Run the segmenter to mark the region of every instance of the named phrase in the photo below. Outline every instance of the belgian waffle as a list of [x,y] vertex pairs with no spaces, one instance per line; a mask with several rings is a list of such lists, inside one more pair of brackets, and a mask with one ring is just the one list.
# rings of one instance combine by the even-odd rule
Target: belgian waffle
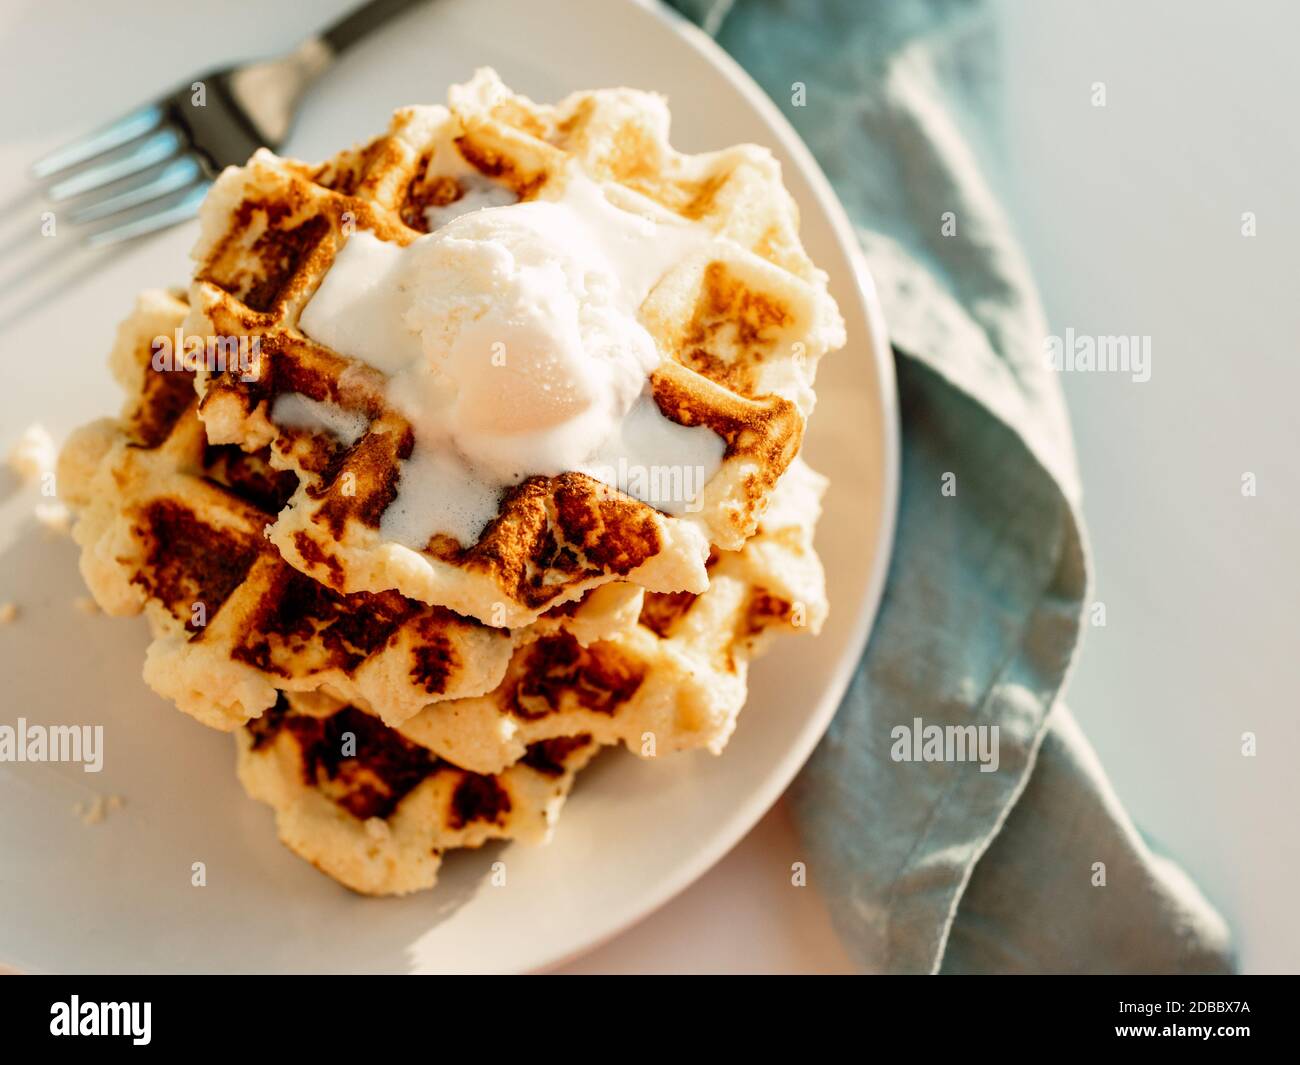
[[406,598],[395,592],[339,594],[286,565],[262,534],[297,482],[294,473],[272,469],[266,455],[208,443],[199,419],[192,372],[152,368],[152,338],[170,336],[186,315],[185,301],[163,291],[149,291],[120,329],[110,362],[129,397],[121,418],[93,423],[74,434],[59,458],[60,494],[80,511],[73,535],[82,548],[81,570],[97,602],[109,614],[147,613],[154,635],[144,668],[149,685],[205,724],[230,731],[274,705],[280,691],[329,691],[398,724],[435,700],[481,694],[498,686],[517,644],[565,630],[584,642],[635,622],[641,593],[630,586],[610,586],[520,632],[499,629]]
[[291,850],[352,890],[369,895],[404,894],[433,886],[444,851],[477,847],[493,839],[516,839],[537,844],[547,841],[576,774],[599,749],[587,736],[532,744],[517,763],[491,776],[469,772],[450,764],[351,705],[291,695],[237,733],[239,779],[250,796],[273,807],[279,839]]
[[432,886],[443,852],[499,839],[546,842],[577,774],[603,746],[621,743],[643,758],[701,746],[720,753],[745,702],[747,664],[778,630],[818,631],[826,614],[824,575],[811,543],[825,480],[798,460],[781,480],[759,530],[740,552],[721,553],[710,561],[711,583],[702,595],[648,593],[637,627],[582,647],[568,632],[555,632],[519,649],[501,685],[486,697],[438,702],[396,729],[334,698],[290,693],[238,732],[239,778],[249,795],[272,806],[281,842],[325,873],[364,894],[400,894]]
[[704,593],[646,593],[638,625],[582,647],[567,633],[552,634],[517,650],[501,685],[484,696],[438,702],[398,727],[402,735],[469,769],[492,774],[517,761],[533,743],[585,734],[603,745],[621,743],[638,756],[651,757],[687,749],[706,748],[718,754],[731,736],[747,695],[747,664],[779,630],[819,632],[827,610],[824,571],[811,543],[826,480],[798,459],[780,481],[757,533],[737,552],[719,552],[709,561],[710,585]]
[[[442,107],[402,108],[379,139],[314,166],[261,153],[219,177],[203,210],[194,279],[185,295],[146,291],[119,332],[110,363],[128,398],[120,416],[79,429],[59,457],[60,494],[77,510],[82,573],[107,613],[147,615],[154,637],[144,664],[147,682],[201,722],[236,733],[239,779],[249,795],[272,806],[282,842],[330,876],[362,894],[402,894],[433,885],[443,853],[497,839],[546,840],[578,773],[603,746],[623,745],[641,757],[726,746],[746,697],[749,664],[777,631],[818,631],[827,610],[824,574],[811,542],[826,482],[798,459],[819,356],[844,342],[839,314],[798,241],[796,212],[771,155],[749,145],[691,157],[671,148],[663,99],[627,89],[578,94],[546,107],[510,93],[490,71],[481,71]],[[415,430],[389,401],[386,372],[312,340],[300,319],[349,235],[359,229],[406,247],[470,200],[495,203],[557,197],[576,173],[598,184],[610,204],[645,217],[683,219],[716,236],[663,275],[637,314],[664,359],[648,383],[659,412],[681,426],[710,428],[726,447],[697,512],[673,517],[578,472],[529,478],[501,493],[496,516],[471,546],[436,535],[418,551],[386,540],[379,522],[399,493]],[[157,336],[256,340],[260,353],[250,366],[155,369]],[[277,414],[284,398],[340,416],[315,425]]]
[[[770,153],[749,145],[697,156],[678,153],[668,143],[668,113],[662,98],[625,89],[578,93],[551,107],[511,94],[491,71],[480,71],[472,81],[451,91],[450,106],[399,109],[386,135],[316,166],[277,158],[266,150],[220,176],[204,206],[187,331],[206,337],[258,337],[262,353],[254,372],[202,373],[200,410],[210,443],[269,450],[271,466],[298,474],[299,484],[268,533],[284,561],[339,593],[391,591],[498,626],[518,627],[602,584],[624,580],[658,593],[702,593],[710,549],[738,550],[755,529],[774,486],[797,452],[813,401],[812,382],[818,357],[843,343],[843,328],[822,273],[811,265],[797,238],[797,214]],[[684,261],[661,280],[641,306],[640,317],[665,358],[650,380],[654,399],[664,416],[682,425],[709,427],[726,443],[721,467],[705,486],[700,513],[674,518],[579,473],[530,478],[502,495],[497,515],[471,547],[437,535],[419,551],[383,539],[378,524],[397,494],[414,439],[410,425],[386,400],[384,372],[314,342],[300,327],[301,315],[351,231],[365,229],[381,240],[406,246],[429,230],[440,209],[486,186],[515,199],[557,196],[574,167],[601,183],[611,201],[630,211],[687,219],[720,238],[709,255]],[[364,418],[365,432],[347,442],[275,422],[272,403],[290,392]]]

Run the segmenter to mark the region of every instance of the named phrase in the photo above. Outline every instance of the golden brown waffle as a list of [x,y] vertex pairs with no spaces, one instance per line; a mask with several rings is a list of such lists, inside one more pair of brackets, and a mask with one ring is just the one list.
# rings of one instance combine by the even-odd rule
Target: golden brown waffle
[[155,636],[146,660],[145,677],[150,686],[207,725],[232,730],[276,703],[279,692],[326,690],[398,724],[434,700],[484,693],[499,684],[517,643],[566,630],[585,642],[635,621],[641,593],[628,586],[610,587],[538,622],[528,633],[497,629],[392,592],[341,594],[321,585],[285,564],[262,533],[297,482],[294,473],[271,469],[264,455],[207,443],[197,412],[192,373],[152,369],[151,341],[172,334],[187,313],[185,302],[162,291],[145,292],[119,333],[110,364],[129,397],[121,418],[94,423],[73,434],[59,461],[59,491],[80,513],[73,535],[82,548],[81,570],[98,603],[109,614],[147,613]]
[[533,744],[517,763],[492,776],[467,772],[452,765],[353,706],[290,695],[237,733],[239,779],[250,796],[274,808],[278,836],[291,850],[349,888],[368,895],[399,895],[433,886],[443,853],[454,848],[475,848],[493,839],[516,839],[538,844],[547,841],[576,774],[599,750],[588,736]]
[[728,740],[745,699],[748,662],[781,630],[818,631],[826,614],[824,576],[811,542],[825,480],[797,461],[781,480],[758,533],[738,553],[723,553],[711,560],[711,584],[703,594],[648,594],[636,628],[582,647],[569,633],[557,632],[518,650],[502,685],[485,697],[440,702],[394,730],[354,707],[317,695],[289,695],[239,732],[239,777],[249,795],[274,807],[279,838],[293,851],[350,888],[368,894],[399,894],[431,886],[444,851],[504,838],[545,842],[577,774],[602,746],[622,742],[643,758],[701,746],[718,753]]
[[[363,894],[401,894],[432,885],[443,852],[496,839],[545,840],[578,772],[602,746],[622,743],[642,757],[726,745],[746,696],[748,664],[777,630],[818,630],[826,613],[825,580],[811,541],[825,481],[797,459],[819,356],[844,341],[837,310],[798,241],[796,213],[771,155],[749,145],[690,157],[669,147],[667,110],[660,97],[624,90],[577,94],[550,108],[511,94],[490,71],[451,91],[451,107],[404,108],[383,137],[314,167],[259,152],[246,167],[225,172],[206,204],[189,299],[147,292],[120,332],[111,363],[129,398],[121,417],[80,429],[59,459],[60,493],[77,508],[83,574],[107,613],[146,613],[154,633],[144,672],[149,684],[205,723],[237,732],[239,777],[248,794],[273,806],[280,839],[327,874]],[[461,198],[555,198],[580,170],[623,210],[694,221],[720,239],[664,275],[639,310],[664,359],[649,381],[661,413],[678,424],[711,428],[727,448],[697,512],[674,518],[579,473],[532,478],[503,493],[497,516],[470,547],[436,536],[418,552],[383,539],[379,521],[398,493],[414,430],[387,400],[388,377],[378,369],[317,344],[299,329],[300,317],[348,234],[359,228],[401,246],[420,238]],[[151,367],[152,338],[177,334],[210,340],[257,340],[257,360],[228,370],[160,371]],[[326,404],[356,433],[275,421],[280,396]]]
[[[660,97],[628,90],[580,93],[550,108],[511,94],[489,70],[451,91],[450,106],[398,110],[386,135],[315,167],[258,152],[246,167],[224,172],[204,205],[187,329],[209,337],[258,337],[262,355],[255,372],[202,374],[202,415],[210,441],[270,450],[271,465],[296,472],[302,481],[269,533],[286,562],[339,592],[392,591],[497,625],[520,626],[600,585],[624,579],[659,593],[703,592],[710,546],[736,551],[753,532],[774,486],[799,449],[818,357],[843,343],[843,328],[821,273],[807,260],[797,237],[797,214],[770,153],[748,145],[691,157],[670,148],[666,107]],[[383,240],[406,246],[429,228],[429,212],[487,184],[525,199],[558,196],[572,166],[603,183],[612,202],[640,213],[670,212],[724,238],[709,256],[684,263],[664,277],[641,307],[641,317],[665,359],[650,379],[654,397],[663,415],[681,425],[709,427],[726,442],[722,466],[705,487],[701,512],[674,518],[578,473],[531,478],[504,494],[496,517],[471,547],[437,535],[420,552],[383,540],[379,520],[399,492],[402,464],[414,446],[411,425],[387,403],[383,372],[311,341],[298,321],[349,232],[363,228]],[[294,392],[362,417],[367,428],[353,443],[272,423],[272,402]]]
[[826,480],[798,459],[780,481],[757,533],[737,552],[720,552],[710,561],[710,587],[700,595],[647,593],[638,626],[582,647],[567,633],[554,634],[517,650],[502,684],[486,695],[436,703],[398,727],[404,736],[469,769],[491,774],[517,761],[532,744],[560,737],[587,735],[602,745],[621,743],[644,758],[700,747],[719,753],[728,741],[747,696],[747,664],[778,630],[819,632],[827,610],[824,572],[811,543]]

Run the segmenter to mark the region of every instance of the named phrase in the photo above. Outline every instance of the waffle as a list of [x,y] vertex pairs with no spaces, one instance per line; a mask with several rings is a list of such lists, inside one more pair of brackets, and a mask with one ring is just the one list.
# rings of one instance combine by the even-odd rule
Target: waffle
[[369,895],[400,895],[433,886],[443,854],[450,849],[478,847],[492,839],[516,839],[538,844],[547,841],[576,774],[599,749],[587,736],[533,744],[517,763],[493,775],[474,774],[453,766],[356,707],[314,697],[283,696],[272,709],[237,732],[238,776],[248,795],[273,807],[279,839],[291,850],[352,890]]
[[[290,694],[238,732],[238,775],[249,796],[273,806],[280,841],[331,877],[363,894],[401,894],[432,886],[444,851],[500,839],[546,842],[577,774],[603,746],[622,743],[643,758],[699,747],[722,751],[745,701],[747,665],[779,630],[819,631],[826,612],[824,576],[811,542],[825,480],[798,460],[781,480],[757,534],[739,552],[718,554],[710,563],[710,585],[702,595],[648,593],[636,628],[583,647],[568,632],[555,632],[519,649],[502,684],[487,697],[439,702],[396,729],[336,699]],[[350,757],[339,754],[349,733],[355,744]]]
[[[395,593],[497,626],[520,627],[606,583],[627,581],[659,594],[704,592],[711,549],[738,551],[756,528],[774,486],[797,452],[813,401],[812,381],[819,356],[843,343],[843,327],[822,273],[812,266],[798,241],[796,212],[771,154],[749,145],[703,155],[682,155],[668,145],[668,110],[660,97],[624,89],[575,94],[553,108],[511,94],[491,71],[480,71],[470,83],[451,89],[450,106],[399,109],[386,135],[316,166],[277,158],[265,150],[219,177],[203,208],[187,330],[201,336],[258,338],[262,354],[253,372],[203,372],[201,414],[210,442],[268,451],[273,468],[296,473],[300,483],[268,532],[283,561],[339,593]],[[654,400],[665,417],[684,426],[706,426],[726,442],[721,467],[704,487],[700,511],[674,518],[579,473],[530,478],[503,493],[496,516],[469,547],[439,534],[417,551],[382,537],[379,522],[396,497],[414,443],[411,425],[387,402],[384,372],[310,340],[299,326],[301,315],[351,231],[364,228],[380,240],[406,246],[432,228],[461,197],[498,201],[558,197],[575,168],[601,183],[611,203],[646,216],[686,219],[718,237],[708,254],[685,260],[661,279],[639,310],[664,359],[649,381]],[[278,397],[296,393],[362,425],[353,439],[276,423],[273,407]]]
[[739,552],[719,552],[709,561],[710,584],[704,593],[647,593],[637,626],[582,647],[567,632],[550,635],[517,650],[501,685],[485,696],[436,703],[398,727],[403,736],[470,770],[492,774],[515,762],[535,743],[586,734],[602,745],[623,744],[643,758],[702,747],[719,754],[732,733],[747,694],[747,665],[779,630],[819,632],[827,611],[824,571],[811,543],[826,481],[798,458],[780,481],[758,531]]
[[[402,108],[382,137],[315,166],[262,153],[220,176],[203,208],[194,277],[185,295],[147,291],[120,330],[110,363],[128,398],[120,415],[79,429],[59,456],[59,492],[76,510],[82,574],[107,614],[145,614],[153,634],[143,671],[150,686],[205,724],[236,734],[238,776],[248,795],[272,807],[280,840],[326,874],[364,895],[403,894],[433,885],[443,853],[500,839],[545,842],[578,773],[603,746],[623,745],[641,757],[726,746],[746,698],[749,665],[778,631],[818,632],[827,611],[825,579],[812,542],[825,481],[798,458],[820,355],[844,343],[839,313],[798,240],[796,212],[771,155],[751,145],[687,156],[670,147],[664,100],[628,89],[581,93],[546,107],[510,93],[491,71],[481,71],[442,107]],[[440,534],[414,549],[380,531],[411,464],[416,431],[389,398],[390,371],[322,345],[302,330],[302,314],[355,230],[406,247],[465,208],[560,197],[575,179],[621,210],[708,233],[652,286],[637,313],[662,359],[646,386],[661,414],[678,425],[711,429],[726,449],[695,510],[672,516],[579,472],[530,477],[500,492],[496,513],[471,545]],[[190,339],[253,359],[159,370],[153,348],[156,336]]]
[[96,422],[73,435],[61,455],[58,476],[62,496],[80,511],[73,535],[82,549],[81,570],[97,602],[108,614],[147,614],[154,636],[143,671],[148,684],[204,724],[232,730],[276,704],[280,691],[309,692],[324,689],[397,725],[435,700],[482,694],[499,685],[517,644],[565,631],[584,643],[635,622],[642,595],[629,585],[610,586],[537,621],[529,631],[510,632],[387,592],[340,594],[288,566],[262,534],[298,481],[292,472],[272,469],[263,453],[207,443],[199,418],[192,371],[156,371],[152,365],[152,338],[171,335],[187,314],[185,301],[162,291],[142,293],[134,312],[122,325],[109,362],[129,397],[120,419]]

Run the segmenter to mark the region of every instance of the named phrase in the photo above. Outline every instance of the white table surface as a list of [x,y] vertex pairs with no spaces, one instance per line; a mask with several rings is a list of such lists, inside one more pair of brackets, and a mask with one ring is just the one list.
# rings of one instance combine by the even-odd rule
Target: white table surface
[[[1293,915],[1300,854],[1292,757],[1297,746],[1295,622],[1300,576],[1294,553],[1300,527],[1294,455],[1299,434],[1288,388],[1299,383],[1295,252],[1300,238],[1294,191],[1300,148],[1292,114],[1300,69],[1290,56],[1300,9],[1285,3],[1069,3],[1064,0],[1004,4],[1006,120],[1000,160],[989,160],[1035,267],[1055,330],[1152,336],[1154,374],[1146,385],[1111,376],[1066,378],[1087,497],[1086,510],[1108,626],[1091,631],[1070,688],[1069,699],[1138,823],[1186,864],[1237,930],[1245,969],[1295,971],[1300,965],[1300,924]],[[0,89],[7,101],[0,151],[0,203],[23,206],[21,167],[39,151],[208,63],[241,55],[256,24],[258,51],[273,51],[296,39],[305,22],[301,4],[276,0],[230,3],[224,17],[158,1],[103,5],[9,0],[0,22]],[[792,888],[788,871],[802,849],[780,805],[714,870],[646,921],[561,970],[567,972],[840,972],[849,968],[815,887]],[[1249,761],[1238,753],[1243,730],[1257,732],[1260,754]],[[322,22],[351,4],[332,0],[315,5],[310,19]],[[1243,499],[1238,485],[1247,470],[1258,475],[1258,496]],[[1240,215],[1257,213],[1259,236],[1240,237]],[[1090,106],[1091,85],[1107,82],[1107,107]],[[95,59],[114,76],[101,85],[87,72]],[[160,49],[152,42],[187,36],[187,48]],[[43,110],[24,111],[12,102],[38,99]]]

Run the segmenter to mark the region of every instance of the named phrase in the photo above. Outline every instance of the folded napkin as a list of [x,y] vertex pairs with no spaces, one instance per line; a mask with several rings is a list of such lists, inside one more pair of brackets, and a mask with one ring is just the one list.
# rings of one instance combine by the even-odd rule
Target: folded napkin
[[[905,0],[867,5],[856,0],[677,0],[675,6],[711,33],[777,101],[820,161],[856,225],[882,300],[896,360],[902,415],[902,479],[898,528],[888,583],[867,651],[829,732],[792,788],[793,810],[809,851],[809,876],[824,892],[845,945],[863,970],[882,972],[1222,972],[1231,968],[1228,931],[1222,919],[1178,867],[1151,852],[1123,811],[1086,739],[1058,699],[1080,640],[1089,584],[1075,457],[1059,385],[1042,357],[1046,327],[1028,269],[970,148],[995,52],[988,10],[978,0]],[[997,762],[900,760],[932,727],[997,726]],[[805,86],[801,106],[794,106],[794,83]]]

